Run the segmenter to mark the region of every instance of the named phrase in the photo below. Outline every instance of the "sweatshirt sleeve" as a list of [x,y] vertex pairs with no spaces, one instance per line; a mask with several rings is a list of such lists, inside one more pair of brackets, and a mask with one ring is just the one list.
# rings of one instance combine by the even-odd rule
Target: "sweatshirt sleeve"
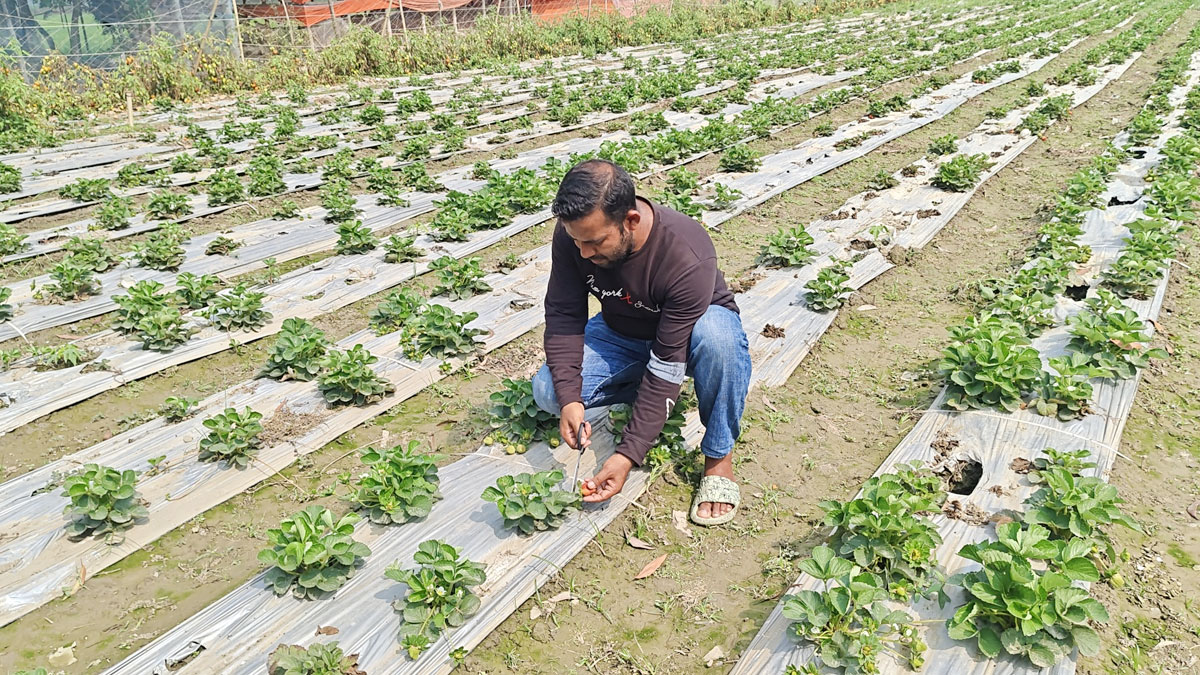
[[582,401],[582,363],[584,347],[584,332],[587,321],[587,291],[575,259],[579,256],[577,248],[560,224],[555,229],[552,241],[552,266],[544,303],[545,311],[544,348],[556,395],[560,406]]
[[688,352],[693,328],[711,305],[717,272],[716,259],[710,258],[699,262],[679,275],[668,290],[647,367],[633,405],[630,418],[617,451],[640,466],[660,433],[678,397],[686,372]]

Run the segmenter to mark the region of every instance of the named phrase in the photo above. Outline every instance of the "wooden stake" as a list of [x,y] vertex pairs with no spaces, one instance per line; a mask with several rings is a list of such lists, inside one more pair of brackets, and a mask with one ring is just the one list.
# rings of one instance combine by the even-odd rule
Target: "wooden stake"
[[229,0],[229,5],[233,16],[235,27],[235,33],[237,41],[236,47],[239,60],[244,60],[244,52],[242,40],[242,33],[240,27],[240,17],[234,0]]
[[126,108],[128,124],[131,128],[134,124],[133,109],[133,104],[132,93],[128,90],[126,90]]

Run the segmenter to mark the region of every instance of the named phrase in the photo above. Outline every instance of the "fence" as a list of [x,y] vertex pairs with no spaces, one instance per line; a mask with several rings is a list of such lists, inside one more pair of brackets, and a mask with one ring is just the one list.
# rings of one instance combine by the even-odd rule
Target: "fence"
[[587,15],[614,12],[629,16],[653,7],[672,10],[675,0],[0,0],[0,51],[12,57],[29,77],[37,74],[46,55],[61,54],[71,62],[99,70],[112,70],[144,50],[155,37],[166,33],[182,46],[212,39],[228,44],[231,54],[240,58],[260,58],[288,49],[315,50],[325,46],[359,25],[386,35],[403,35],[410,31],[466,30],[481,17],[534,17],[549,21],[570,14]]

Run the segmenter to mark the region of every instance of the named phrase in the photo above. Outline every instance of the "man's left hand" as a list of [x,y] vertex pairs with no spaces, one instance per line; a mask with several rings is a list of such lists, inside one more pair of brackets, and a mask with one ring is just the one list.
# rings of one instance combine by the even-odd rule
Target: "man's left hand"
[[583,502],[601,502],[609,499],[621,491],[633,466],[632,460],[622,454],[614,453],[604,464],[594,477],[585,481],[588,488],[595,491],[583,498]]

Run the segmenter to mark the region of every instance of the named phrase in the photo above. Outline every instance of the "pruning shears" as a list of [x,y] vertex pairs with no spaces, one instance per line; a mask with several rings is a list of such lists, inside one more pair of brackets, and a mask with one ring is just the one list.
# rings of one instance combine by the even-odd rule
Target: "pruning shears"
[[577,489],[578,483],[578,476],[582,457],[584,450],[584,437],[586,421],[580,423],[577,434],[577,447],[578,451],[577,462],[575,469],[574,476],[571,486],[572,489]]

